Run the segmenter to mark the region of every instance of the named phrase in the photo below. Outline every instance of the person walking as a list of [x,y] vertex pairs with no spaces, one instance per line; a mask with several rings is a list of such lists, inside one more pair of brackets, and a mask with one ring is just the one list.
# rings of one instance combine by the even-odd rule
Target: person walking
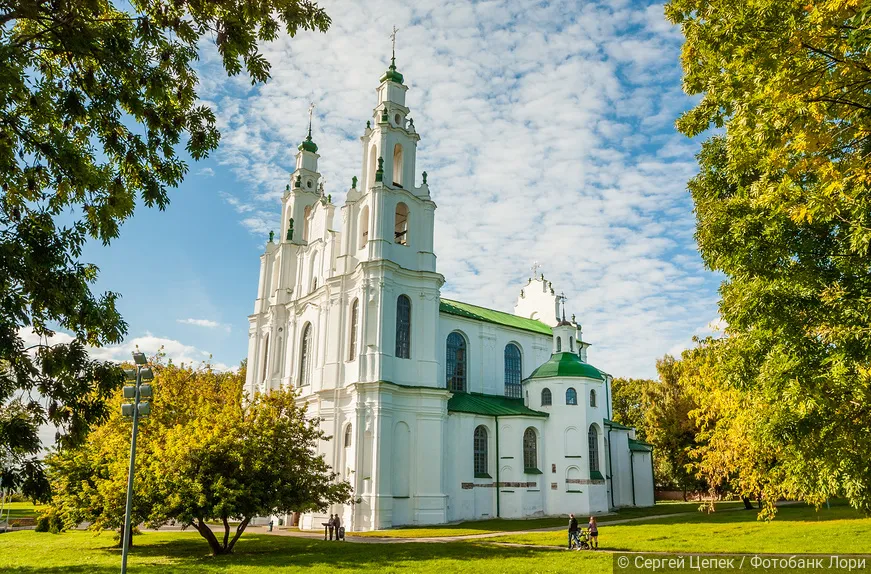
[[591,549],[598,549],[598,527],[595,516],[591,516],[589,520],[588,526],[591,540],[590,541]]
[[341,522],[339,515],[335,514],[334,522],[334,526],[336,534],[336,542],[343,539],[342,533]]
[[570,519],[568,529],[568,548],[570,551],[573,547],[573,544],[579,546],[578,531],[579,531],[578,522],[574,514],[570,514]]
[[335,523],[334,515],[330,513],[330,517],[327,524],[328,524],[329,534],[329,540],[332,541],[334,533]]

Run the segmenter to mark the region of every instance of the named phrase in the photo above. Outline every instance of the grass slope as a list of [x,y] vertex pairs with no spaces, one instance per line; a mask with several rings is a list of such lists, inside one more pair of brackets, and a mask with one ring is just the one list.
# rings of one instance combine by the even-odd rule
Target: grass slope
[[[195,533],[161,532],[136,535],[128,564],[130,574],[149,572],[191,574],[198,573],[271,574],[275,572],[327,572],[332,570],[387,573],[410,572],[426,574],[457,572],[484,574],[509,572],[540,573],[585,572],[611,573],[611,556],[604,554],[586,554],[463,543],[429,543],[385,544],[341,543],[268,535],[243,535],[233,556],[210,557],[205,542]],[[89,532],[75,531],[57,535],[22,531],[0,535],[0,552],[4,574],[117,574],[120,564],[120,549],[114,548],[111,535],[95,536]]]
[[[778,553],[871,554],[871,518],[864,518],[856,511],[844,505],[818,511],[805,505],[780,507],[775,520],[769,523],[758,521],[756,511],[738,511],[670,517],[634,523],[609,526],[603,522],[600,531],[600,547],[613,550],[730,553]],[[550,546],[562,546],[566,544],[566,534],[562,532],[538,533],[510,535],[486,539],[491,542],[504,542]]]
[[4,505],[3,512],[3,519],[5,519],[8,510],[10,520],[21,518],[35,518],[41,510],[46,507],[43,505],[35,505],[29,502],[8,502]]

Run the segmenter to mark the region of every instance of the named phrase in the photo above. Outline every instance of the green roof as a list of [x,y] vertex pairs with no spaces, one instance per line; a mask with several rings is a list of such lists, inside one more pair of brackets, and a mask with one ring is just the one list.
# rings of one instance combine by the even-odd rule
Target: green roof
[[630,438],[628,440],[628,444],[630,451],[635,451],[652,452],[654,446],[648,443]]
[[442,298],[440,302],[440,312],[481,321],[492,323],[549,336],[553,336],[551,327],[536,319],[529,319],[504,312]]
[[318,147],[313,141],[310,134],[297,148],[301,151],[307,151],[315,153],[318,149]]
[[534,379],[560,377],[581,377],[604,381],[605,379],[601,371],[589,364],[582,361],[575,353],[562,352],[553,354],[550,359],[532,372],[528,379]]
[[391,64],[386,72],[381,76],[380,81],[383,82],[389,80],[401,84],[403,84],[404,79],[401,73],[398,72],[395,63],[395,58],[391,58]]
[[454,394],[448,401],[447,407],[449,412],[458,412],[494,416],[523,416],[548,417],[548,414],[530,409],[524,405],[523,399],[506,397],[499,395],[489,395],[478,393],[458,393]]
[[632,427],[629,427],[608,419],[604,419],[604,424],[614,429],[623,430],[632,430]]

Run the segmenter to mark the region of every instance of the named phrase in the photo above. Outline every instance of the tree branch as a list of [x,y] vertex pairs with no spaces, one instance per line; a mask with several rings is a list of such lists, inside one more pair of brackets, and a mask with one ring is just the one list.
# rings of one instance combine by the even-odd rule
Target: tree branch
[[227,549],[227,552],[232,552],[233,547],[244,531],[250,521],[251,517],[245,517],[239,525],[234,536]]

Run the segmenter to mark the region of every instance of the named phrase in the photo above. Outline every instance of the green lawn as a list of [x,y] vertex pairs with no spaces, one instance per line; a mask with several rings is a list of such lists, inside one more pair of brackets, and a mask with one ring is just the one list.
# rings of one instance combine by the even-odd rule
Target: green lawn
[[[871,554],[871,518],[864,518],[856,511],[846,506],[840,505],[818,511],[803,505],[781,507],[775,520],[769,523],[758,521],[756,511],[735,511],[670,517],[641,522],[609,526],[603,522],[600,531],[600,547],[616,550],[696,552],[720,553],[724,552],[745,553],[810,553]],[[562,546],[566,544],[566,534],[562,532],[509,535],[486,539],[490,542],[504,542],[550,546]]]
[[[190,574],[228,572],[243,574],[271,574],[275,572],[317,572],[342,571],[392,573],[404,572],[442,574],[447,572],[490,573],[516,572],[533,573],[587,572],[604,574],[611,572],[611,556],[604,554],[586,554],[464,543],[420,543],[386,544],[344,543],[266,535],[243,535],[233,556],[209,557],[207,544],[196,533],[150,532],[135,537],[128,568],[130,573],[175,573]],[[23,531],[0,535],[0,558],[3,572],[9,574],[117,574],[120,566],[120,550],[113,547],[111,534],[95,536],[91,533],[79,531],[56,535]]]
[[9,511],[10,520],[21,518],[35,518],[42,509],[46,507],[42,505],[35,505],[29,502],[8,502],[4,505],[3,512],[3,519],[5,519],[7,511]]
[[[456,524],[427,526],[422,528],[413,527],[348,534],[355,536],[371,537],[406,538],[444,537],[539,529],[543,528],[567,526],[568,514],[564,517],[551,517],[535,519],[492,519],[476,521],[469,521]],[[651,507],[621,509],[616,513],[603,516],[598,521],[603,524],[617,520],[698,511],[700,502],[663,502]],[[717,502],[717,509],[726,509],[744,507],[742,502]],[[585,522],[588,517],[578,516],[579,521]]]
[[[210,557],[207,545],[195,532],[148,532],[135,538],[129,564],[131,574],[138,572],[267,574],[275,571],[312,573],[332,571],[392,573],[396,572],[431,573],[455,572],[488,573],[518,572],[535,573],[581,572],[595,574],[611,573],[613,556],[609,553],[567,552],[547,547],[564,545],[565,532],[506,535],[480,542],[472,541],[441,543],[403,543],[327,542],[316,539],[260,534],[243,535],[233,556]],[[667,517],[625,524],[601,525],[601,546],[611,549],[633,551],[673,551],[683,553],[778,553],[787,556],[806,553],[871,554],[871,520],[842,505],[818,511],[799,505],[782,507],[773,523],[758,522],[754,511],[734,511]],[[22,531],[0,534],[0,560],[4,574],[107,574],[119,571],[120,553],[108,532],[98,536],[80,530],[59,535]],[[490,541],[536,544],[542,548],[514,547]]]

